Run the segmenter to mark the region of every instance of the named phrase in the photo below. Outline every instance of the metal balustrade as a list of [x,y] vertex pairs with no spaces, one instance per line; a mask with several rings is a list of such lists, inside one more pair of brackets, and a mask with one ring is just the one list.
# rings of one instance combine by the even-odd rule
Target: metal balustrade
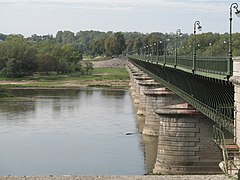
[[193,61],[193,57],[185,56],[164,55],[162,56],[147,54],[128,53],[128,57],[130,58],[160,65],[170,67],[184,71],[190,73],[203,76],[206,77],[213,78],[221,80],[228,81],[228,80],[231,75],[233,73],[228,71],[232,69],[228,67],[229,65],[229,58],[225,57],[197,57],[196,60],[195,66],[194,68]]

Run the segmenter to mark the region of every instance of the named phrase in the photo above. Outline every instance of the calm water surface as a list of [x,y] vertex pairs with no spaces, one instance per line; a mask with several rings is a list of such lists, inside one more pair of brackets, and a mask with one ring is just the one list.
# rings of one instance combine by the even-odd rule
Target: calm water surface
[[[21,97],[31,97],[32,100],[22,102],[18,101],[5,102],[0,100],[0,176],[7,175],[95,175],[127,175],[144,174],[147,170],[145,163],[144,153],[141,136],[137,127],[135,114],[128,91],[120,90],[88,89],[84,90],[12,90],[12,93]],[[136,134],[125,136],[129,132],[135,132]]]

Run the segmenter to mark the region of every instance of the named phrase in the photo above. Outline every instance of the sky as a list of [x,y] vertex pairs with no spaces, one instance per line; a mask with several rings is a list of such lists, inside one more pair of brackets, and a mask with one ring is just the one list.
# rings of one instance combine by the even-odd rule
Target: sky
[[[195,0],[0,0],[0,33],[9,34],[21,34],[27,37],[34,34],[41,35],[51,34],[55,36],[58,30],[69,30],[75,33],[82,30],[114,31],[131,32],[135,31],[145,33],[157,32],[168,33],[176,33],[176,29],[181,29],[182,33],[193,34],[193,24],[198,19],[203,29],[202,33],[207,32],[224,33],[229,31],[229,19],[230,5],[234,2],[227,0],[201,0],[203,1]],[[240,32],[240,18],[236,17],[233,8],[233,32]],[[239,7],[240,11],[240,1],[238,0]]]

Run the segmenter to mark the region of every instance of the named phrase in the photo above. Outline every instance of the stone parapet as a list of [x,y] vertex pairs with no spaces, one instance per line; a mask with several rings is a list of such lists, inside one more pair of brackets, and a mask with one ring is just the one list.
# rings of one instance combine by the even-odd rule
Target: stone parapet
[[235,133],[234,131],[236,143],[239,147],[240,145],[240,57],[236,57],[234,58],[233,59],[233,75],[230,79],[234,86],[234,103],[235,111],[234,116],[235,122],[234,120]]

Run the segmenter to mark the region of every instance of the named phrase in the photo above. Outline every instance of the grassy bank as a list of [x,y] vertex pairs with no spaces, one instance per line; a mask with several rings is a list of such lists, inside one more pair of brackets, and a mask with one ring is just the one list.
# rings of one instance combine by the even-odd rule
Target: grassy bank
[[0,78],[0,88],[15,88],[13,87],[20,88],[69,88],[92,87],[100,87],[123,88],[127,88],[128,86],[129,81],[129,77],[127,72],[125,68],[95,68],[92,74],[90,75],[67,75],[51,74],[47,76],[43,75],[36,75],[28,77],[18,79],[14,78]]

